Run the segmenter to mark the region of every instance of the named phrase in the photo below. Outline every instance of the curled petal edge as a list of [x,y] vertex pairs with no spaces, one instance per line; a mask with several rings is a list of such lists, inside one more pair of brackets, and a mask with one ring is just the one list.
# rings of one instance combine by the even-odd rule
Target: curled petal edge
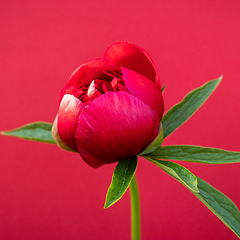
[[58,129],[58,133],[62,141],[69,147],[75,151],[77,151],[78,150],[76,145],[75,134],[78,124],[78,119],[80,115],[82,110],[86,105],[87,103],[82,102],[74,96],[69,94],[65,94],[60,104],[59,108],[57,126]]
[[152,60],[145,50],[135,45],[128,42],[114,42],[113,44],[109,46],[105,52],[104,57],[107,61],[111,62],[121,67],[127,68],[136,72],[146,77],[152,81],[154,83],[155,83],[158,88],[161,89],[161,87],[158,75],[155,67]]
[[52,136],[56,144],[62,149],[67,151],[76,152],[76,151],[72,149],[65,144],[60,137],[58,133],[57,123],[58,119],[58,115],[57,114],[54,120],[53,125],[51,130]]

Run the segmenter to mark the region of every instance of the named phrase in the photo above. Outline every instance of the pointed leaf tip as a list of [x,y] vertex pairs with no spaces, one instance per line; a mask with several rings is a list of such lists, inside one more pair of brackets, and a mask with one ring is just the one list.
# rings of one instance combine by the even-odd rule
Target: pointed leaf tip
[[221,149],[205,147],[190,145],[172,145],[168,146],[164,146],[160,148],[157,149],[148,156],[154,159],[166,159],[185,161],[202,163],[207,164],[223,164],[236,163],[240,162],[240,152],[229,151]]
[[37,141],[41,142],[50,143],[54,144],[55,143],[52,137],[51,131],[52,125],[51,123],[43,122],[34,122],[22,126],[18,128],[8,131],[2,131],[1,133],[2,135],[16,137],[29,140]]
[[166,84],[162,87],[161,92],[163,93],[167,85]]
[[197,193],[192,192],[208,209],[212,212],[229,228],[240,238],[240,213],[236,205],[225,195],[203,180],[198,177],[198,187],[200,191],[201,192]]
[[202,86],[198,88],[195,89],[186,95],[182,101],[174,106],[163,116],[162,121],[164,134],[164,138],[171,134],[173,132],[178,128],[194,114],[203,104],[210,96],[212,93],[216,88],[222,79],[223,76],[218,77],[220,78],[208,82]]

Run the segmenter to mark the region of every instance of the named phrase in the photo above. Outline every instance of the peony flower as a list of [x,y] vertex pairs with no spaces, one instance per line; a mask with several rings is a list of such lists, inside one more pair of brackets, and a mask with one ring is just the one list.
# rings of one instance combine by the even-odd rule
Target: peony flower
[[123,160],[140,153],[154,141],[159,133],[159,127],[164,108],[160,82],[152,61],[146,52],[137,46],[126,42],[117,42],[108,47],[103,58],[93,60],[82,65],[72,74],[68,82],[61,92],[59,110],[54,122],[52,130],[53,138],[60,147],[67,150],[78,152],[83,160],[92,167],[100,167],[101,165],[115,162]]

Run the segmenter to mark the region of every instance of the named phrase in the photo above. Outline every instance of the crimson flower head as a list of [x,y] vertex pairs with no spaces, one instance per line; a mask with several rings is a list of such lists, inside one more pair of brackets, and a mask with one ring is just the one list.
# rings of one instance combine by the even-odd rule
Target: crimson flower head
[[160,122],[163,114],[164,108],[160,82],[152,61],[148,54],[138,46],[125,42],[116,42],[107,48],[103,58],[93,60],[82,65],[74,72],[61,92],[59,110],[54,122],[52,130],[52,134],[55,141],[61,148],[72,151],[78,152],[83,160],[92,167],[99,167],[104,164],[112,163],[126,159],[140,153],[151,144],[158,135]]

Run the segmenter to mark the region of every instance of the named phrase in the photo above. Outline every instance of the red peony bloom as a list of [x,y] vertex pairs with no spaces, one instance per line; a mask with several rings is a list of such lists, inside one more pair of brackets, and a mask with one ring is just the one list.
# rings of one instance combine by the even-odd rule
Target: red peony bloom
[[153,65],[152,61],[146,52],[137,46],[126,42],[116,42],[107,49],[102,59],[96,59],[80,66],[72,75],[66,85],[61,92],[59,111],[54,122],[52,130],[53,137],[58,145],[67,150],[78,152],[84,161],[92,167],[98,167],[102,165],[123,160],[140,153],[149,145],[152,143],[159,133],[159,125],[163,114],[164,106],[161,91],[160,81]]

